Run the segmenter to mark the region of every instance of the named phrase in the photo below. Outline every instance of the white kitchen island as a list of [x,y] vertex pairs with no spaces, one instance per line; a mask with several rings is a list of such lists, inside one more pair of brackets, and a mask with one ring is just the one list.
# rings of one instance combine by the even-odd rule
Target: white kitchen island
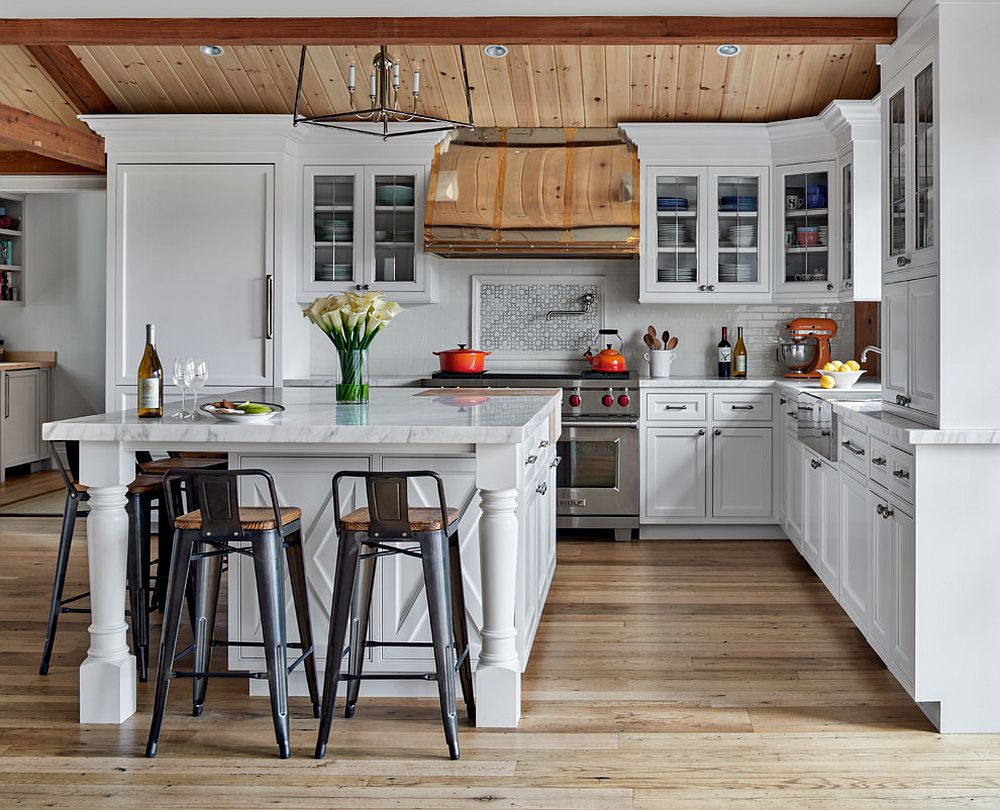
[[[234,465],[271,469],[284,504],[302,506],[314,633],[320,646],[325,644],[336,537],[329,518],[332,474],[340,469],[440,469],[451,505],[461,505],[468,490],[478,488],[479,502],[469,509],[462,523],[463,567],[467,582],[467,611],[476,661],[477,726],[516,727],[520,714],[520,680],[555,565],[554,451],[560,432],[560,391],[455,391],[374,388],[368,406],[336,406],[332,388],[280,389],[261,388],[226,394],[229,399],[279,403],[287,409],[265,424],[227,424],[205,415],[193,421],[140,419],[131,410],[45,424],[43,438],[81,442],[80,481],[90,487],[88,550],[92,612],[90,649],[80,671],[80,721],[84,723],[122,723],[136,711],[136,664],[127,646],[125,614],[126,532],[125,491],[135,472],[134,451],[200,450],[227,451]],[[405,566],[382,566],[381,599],[376,601],[375,632],[403,641],[421,636],[420,595]],[[232,639],[252,639],[257,627],[238,562],[231,573],[230,632]],[[370,661],[365,672],[423,669],[418,661],[390,659]],[[364,488],[340,492],[345,509],[355,508]],[[257,667],[234,650],[229,663],[236,668]],[[258,493],[246,491],[246,504],[254,503]]]

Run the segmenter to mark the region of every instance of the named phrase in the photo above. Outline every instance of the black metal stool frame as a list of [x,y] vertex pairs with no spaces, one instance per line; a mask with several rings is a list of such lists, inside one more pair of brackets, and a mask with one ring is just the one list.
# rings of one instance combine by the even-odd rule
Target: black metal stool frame
[[[314,717],[319,717],[320,704],[302,549],[301,519],[283,524],[274,481],[265,469],[241,470],[178,470],[164,474],[164,487],[169,490],[178,482],[198,499],[201,518],[200,529],[179,529],[173,503],[168,501],[169,524],[175,529],[168,582],[154,704],[145,756],[155,757],[171,679],[178,677],[193,679],[193,716],[202,715],[209,677],[267,679],[276,741],[281,759],[290,757],[287,693],[287,674],[304,663]],[[228,642],[213,639],[223,558],[233,552],[253,558],[264,642]],[[239,518],[238,481],[249,476],[266,479],[275,529],[245,530]],[[217,646],[261,647],[265,652],[266,672],[211,672],[211,650]],[[182,604],[189,577],[193,588],[192,622],[195,643],[178,654],[176,650]],[[282,551],[287,559],[300,643],[287,643],[285,630],[284,571]],[[187,671],[174,670],[175,663],[188,655],[193,655],[193,670]],[[287,663],[286,648],[302,650],[296,661]]]
[[[325,757],[339,682],[347,681],[345,718],[354,716],[362,679],[417,679],[437,681],[443,725],[451,759],[460,758],[454,673],[457,669],[470,722],[475,723],[475,707],[458,532],[460,520],[472,499],[471,495],[455,519],[450,523],[443,479],[434,471],[384,472],[339,472],[334,476],[332,486],[335,523],[338,534],[338,548],[323,694],[323,706],[315,754],[316,759]],[[379,642],[366,640],[377,558],[401,553],[421,560],[433,642]],[[435,673],[380,673],[369,677],[363,674],[364,650],[379,647],[430,647],[434,649]],[[435,480],[441,514],[441,530],[411,531],[407,487],[409,479],[426,478]],[[339,482],[346,478],[364,479],[366,485],[370,523],[367,532],[345,530],[338,497]],[[388,544],[401,542],[417,542],[420,551]],[[352,601],[354,605],[350,643],[345,651]],[[342,672],[344,654],[349,655],[347,673]],[[363,546],[371,550],[362,554]]]

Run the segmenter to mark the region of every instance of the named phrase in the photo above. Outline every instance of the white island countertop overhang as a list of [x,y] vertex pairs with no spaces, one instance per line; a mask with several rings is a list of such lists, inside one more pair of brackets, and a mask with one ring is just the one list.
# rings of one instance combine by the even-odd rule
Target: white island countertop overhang
[[229,424],[204,413],[192,421],[170,418],[140,419],[134,409],[48,423],[42,428],[45,441],[80,441],[80,481],[89,487],[88,552],[92,613],[88,654],[80,669],[80,721],[86,723],[122,723],[136,711],[136,665],[127,645],[125,616],[127,543],[126,487],[135,475],[135,450],[204,450],[302,457],[347,452],[475,455],[475,486],[480,494],[479,552],[482,581],[482,645],[476,670],[477,726],[516,727],[520,716],[520,674],[523,669],[516,642],[515,613],[519,544],[518,499],[523,497],[536,446],[554,448],[561,431],[560,389],[474,391],[373,388],[368,405],[337,405],[333,389],[255,388],[224,394],[231,401],[273,402],[286,408],[266,423]]

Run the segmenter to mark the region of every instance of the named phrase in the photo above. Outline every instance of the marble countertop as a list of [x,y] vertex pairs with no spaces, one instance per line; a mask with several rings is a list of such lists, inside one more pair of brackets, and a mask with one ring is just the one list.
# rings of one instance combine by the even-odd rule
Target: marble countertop
[[[411,375],[372,375],[369,379],[369,385],[377,387],[414,387],[419,385],[419,381],[428,375],[415,376]],[[333,387],[340,381],[337,377],[325,375],[311,375],[306,377],[288,378],[283,381],[284,387]]]
[[414,443],[419,444],[521,443],[530,439],[546,424],[557,427],[560,409],[561,391],[536,391],[524,396],[491,395],[488,391],[435,393],[421,396],[421,390],[405,388],[373,388],[369,405],[337,406],[333,388],[254,388],[225,394],[226,398],[237,401],[273,402],[287,409],[263,424],[230,424],[203,413],[196,420],[139,419],[135,410],[111,413],[47,423],[43,428],[44,440],[119,441],[129,443],[229,443],[321,444],[325,443],[380,444]]

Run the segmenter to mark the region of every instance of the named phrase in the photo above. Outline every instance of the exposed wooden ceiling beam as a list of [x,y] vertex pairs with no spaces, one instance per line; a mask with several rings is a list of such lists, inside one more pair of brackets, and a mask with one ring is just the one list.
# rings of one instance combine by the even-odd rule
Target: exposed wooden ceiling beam
[[0,141],[19,149],[99,171],[105,171],[105,159],[103,139],[92,133],[79,131],[33,114],[0,104]]
[[547,17],[424,17],[402,18],[380,17],[319,18],[200,18],[0,19],[0,44],[40,45],[176,45],[217,44],[296,45],[393,43],[398,44],[455,44],[489,42],[512,44],[675,44],[694,43],[717,44],[732,42],[743,44],[831,44],[856,42],[891,43],[896,37],[896,18],[882,17],[759,17],[615,16]]
[[118,112],[115,105],[69,47],[64,45],[27,45],[26,49],[37,63],[67,96],[78,112],[86,114],[113,114]]
[[0,175],[41,175],[102,174],[105,172],[67,163],[27,151],[0,151]]

